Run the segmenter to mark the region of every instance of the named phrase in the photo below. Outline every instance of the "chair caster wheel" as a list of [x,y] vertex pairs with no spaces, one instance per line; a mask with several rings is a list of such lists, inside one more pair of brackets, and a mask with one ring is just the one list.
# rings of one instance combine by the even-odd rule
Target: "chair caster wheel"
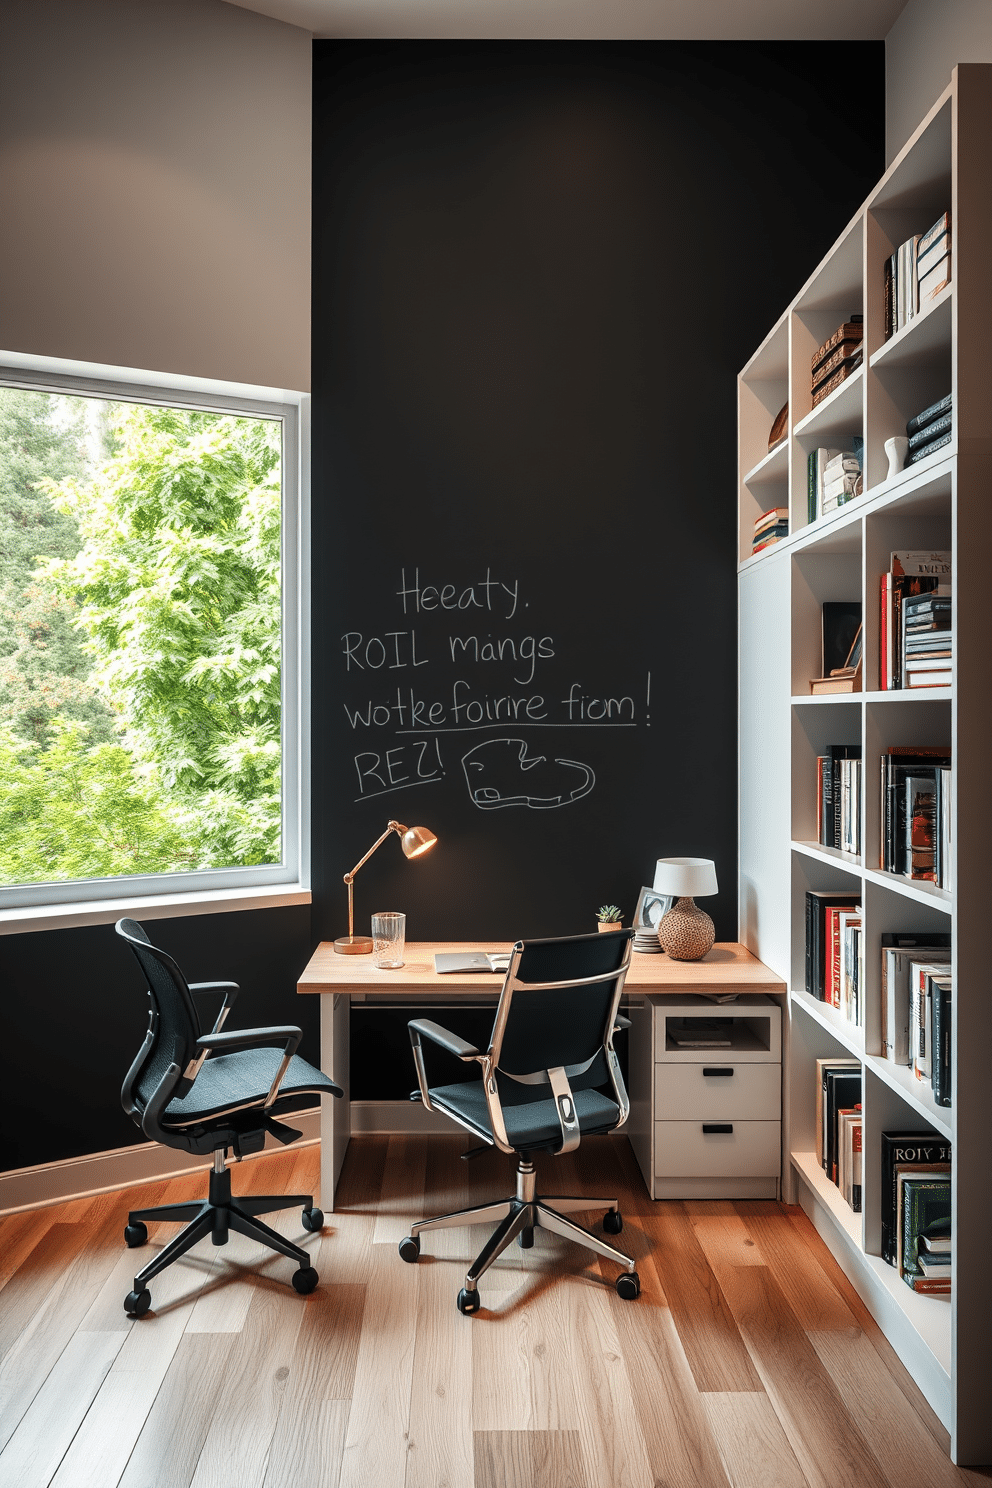
[[481,1301],[477,1289],[470,1291],[463,1288],[459,1293],[457,1299],[458,1310],[465,1315],[470,1315],[480,1311]]
[[603,1220],[603,1228],[606,1233],[615,1234],[619,1234],[623,1228],[623,1220],[621,1212],[617,1209],[607,1210]]
[[518,1237],[518,1245],[522,1248],[531,1248],[534,1244],[534,1231],[532,1227],[522,1229]]
[[407,1236],[399,1244],[398,1249],[400,1257],[406,1262],[413,1264],[419,1259],[420,1251],[420,1242],[419,1237]]
[[628,1272],[619,1276],[615,1284],[617,1295],[626,1300],[634,1300],[640,1295],[641,1287],[639,1278],[636,1272]]
[[149,1291],[146,1287],[140,1291],[131,1291],[124,1300],[124,1310],[127,1316],[134,1318],[140,1317],[147,1313],[151,1304],[151,1296]]
[[324,1216],[322,1211],[317,1207],[302,1210],[302,1224],[305,1229],[312,1232],[320,1231],[323,1227],[324,1223]]
[[148,1234],[146,1225],[141,1220],[127,1225],[124,1231],[124,1239],[128,1248],[137,1248],[147,1244]]
[[313,1267],[301,1267],[293,1274],[292,1281],[295,1290],[303,1296],[313,1292],[319,1283],[319,1275]]

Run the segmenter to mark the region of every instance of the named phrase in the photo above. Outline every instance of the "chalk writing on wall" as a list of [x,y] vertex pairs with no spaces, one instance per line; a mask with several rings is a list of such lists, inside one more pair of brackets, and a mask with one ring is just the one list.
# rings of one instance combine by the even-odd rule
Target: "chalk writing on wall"
[[[521,577],[498,573],[489,564],[471,581],[449,574],[425,576],[419,566],[400,569],[387,624],[373,632],[355,629],[341,635],[343,711],[356,745],[353,756],[358,801],[452,780],[465,787],[470,804],[483,811],[518,806],[547,811],[580,801],[594,791],[597,775],[592,765],[570,756],[582,750],[540,745],[523,730],[628,730],[650,726],[650,671],[641,671],[636,685],[623,690],[586,680],[604,671],[618,672],[617,660],[581,634],[581,616],[561,616],[566,643],[526,621],[530,603]],[[488,734],[466,748],[450,736]],[[637,665],[632,659],[627,670],[631,681]]]

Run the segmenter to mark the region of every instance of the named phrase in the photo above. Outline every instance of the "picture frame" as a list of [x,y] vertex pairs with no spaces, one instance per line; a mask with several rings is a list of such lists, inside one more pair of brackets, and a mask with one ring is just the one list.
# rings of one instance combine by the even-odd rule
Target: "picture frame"
[[662,919],[674,903],[674,896],[661,894],[649,887],[642,887],[640,893],[634,915],[633,926],[635,930],[645,930],[656,931]]

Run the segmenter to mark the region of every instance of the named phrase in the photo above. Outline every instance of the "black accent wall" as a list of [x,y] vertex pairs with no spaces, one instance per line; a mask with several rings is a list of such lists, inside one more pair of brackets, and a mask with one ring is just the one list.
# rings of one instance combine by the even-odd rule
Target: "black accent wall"
[[[405,909],[412,939],[512,937],[591,931],[597,906],[616,901],[628,919],[659,855],[714,858],[722,891],[708,903],[720,939],[736,939],[736,374],[883,170],[883,44],[315,43],[314,116],[313,402],[315,935],[328,939],[344,930],[342,875],[392,817],[433,827],[440,844],[422,863],[407,863],[391,841],[355,880],[357,929],[376,908]],[[838,79],[857,80],[845,109],[830,102]]]
[[[722,893],[708,903],[721,938],[735,938],[735,374],[883,170],[883,44],[475,44],[320,42],[314,47],[313,798],[315,905],[149,922],[149,930],[195,980],[240,980],[239,1024],[301,1022],[308,1056],[318,1059],[316,999],[297,999],[294,981],[316,942],[344,932],[344,874],[392,817],[433,826],[441,842],[422,863],[408,863],[390,840],[355,881],[360,928],[374,908],[406,909],[411,937],[509,937],[591,930],[597,905],[615,899],[628,915],[659,854],[714,857]],[[5,937],[1,942],[3,1168],[54,1160],[143,1140],[118,1107],[119,1085],[144,1033],[145,1003],[138,969],[110,926]],[[401,1095],[410,1082],[399,1032],[393,1073],[368,1056],[377,1035],[373,1014],[355,1022],[360,1095]]]

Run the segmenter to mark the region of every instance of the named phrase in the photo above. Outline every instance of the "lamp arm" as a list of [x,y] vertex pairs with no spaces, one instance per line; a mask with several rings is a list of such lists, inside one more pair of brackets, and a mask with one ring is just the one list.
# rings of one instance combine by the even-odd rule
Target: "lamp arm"
[[397,822],[390,819],[386,829],[350,872],[344,873],[343,880],[348,888],[348,928],[349,940],[353,938],[354,933],[353,924],[353,881],[356,874],[393,831],[402,834],[407,829]]
[[396,831],[402,834],[406,830],[400,823],[391,820],[382,834],[359,861],[352,870],[343,876],[343,880],[346,884],[350,884],[357,873],[392,832]]

